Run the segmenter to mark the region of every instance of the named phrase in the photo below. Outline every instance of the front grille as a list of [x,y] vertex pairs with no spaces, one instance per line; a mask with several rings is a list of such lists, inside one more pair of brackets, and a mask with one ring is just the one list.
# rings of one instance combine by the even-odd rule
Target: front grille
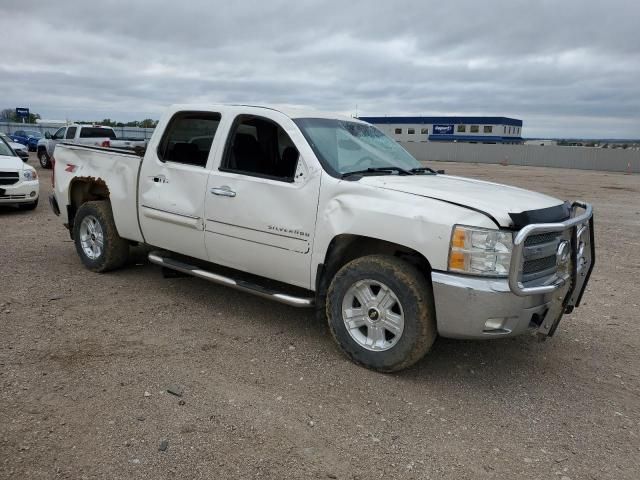
[[524,259],[522,271],[522,282],[524,283],[543,280],[556,274],[557,268],[556,263],[557,261],[556,254],[558,246],[563,234],[556,232],[546,232],[527,237],[525,241],[524,255]]
[[25,194],[20,194],[18,195],[0,195],[0,199],[8,199],[12,200],[23,199],[27,198]]
[[557,232],[548,232],[529,236],[525,241],[525,246],[529,246],[542,244],[557,240],[559,235]]
[[19,178],[19,174],[16,172],[4,172],[0,171],[0,185],[12,185],[18,182]]
[[525,261],[523,267],[523,275],[529,275],[534,273],[543,272],[552,268],[556,267],[556,255],[540,258],[533,260]]

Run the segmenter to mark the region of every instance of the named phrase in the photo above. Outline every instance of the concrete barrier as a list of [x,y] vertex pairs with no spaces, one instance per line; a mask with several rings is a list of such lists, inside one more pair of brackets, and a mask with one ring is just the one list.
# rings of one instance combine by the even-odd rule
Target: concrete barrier
[[608,149],[589,147],[484,144],[426,142],[401,142],[401,145],[405,148],[420,161],[434,161],[476,163],[484,163],[562,168],[622,172],[640,173],[640,150],[622,149]]

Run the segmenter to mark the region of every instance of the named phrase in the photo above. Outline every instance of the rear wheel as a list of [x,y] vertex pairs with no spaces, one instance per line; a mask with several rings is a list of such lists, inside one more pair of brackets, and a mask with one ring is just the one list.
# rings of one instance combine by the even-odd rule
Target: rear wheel
[[412,265],[396,257],[380,255],[372,255],[355,259],[344,266],[332,280],[327,296],[327,313],[330,330],[343,351],[355,362],[369,368],[385,372],[399,371],[412,365],[429,351],[437,335],[431,288],[423,274]]
[[41,167],[46,169],[51,168],[51,163],[50,158],[48,154],[44,148],[42,148],[38,150],[37,155]]
[[109,201],[92,201],[82,204],[75,216],[73,230],[76,249],[85,267],[94,272],[104,272],[119,268],[126,263],[129,251],[129,243],[118,235],[113,218],[111,207]]

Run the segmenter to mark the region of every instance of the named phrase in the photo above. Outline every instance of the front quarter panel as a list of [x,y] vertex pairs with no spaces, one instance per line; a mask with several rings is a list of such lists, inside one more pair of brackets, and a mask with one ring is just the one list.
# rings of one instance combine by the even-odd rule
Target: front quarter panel
[[487,217],[475,211],[437,200],[365,185],[356,181],[339,180],[324,173],[320,197],[312,264],[312,285],[314,285],[318,265],[325,262],[326,253],[332,240],[338,235],[347,234],[364,236],[398,244],[419,252],[426,258],[434,270],[447,270],[450,237],[453,225],[458,224],[471,225],[488,228],[496,228],[494,223]]

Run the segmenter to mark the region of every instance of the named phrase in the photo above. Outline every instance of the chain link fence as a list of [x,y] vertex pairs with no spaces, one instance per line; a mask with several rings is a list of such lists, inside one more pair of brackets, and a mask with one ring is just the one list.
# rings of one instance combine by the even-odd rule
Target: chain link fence
[[[37,131],[43,135],[47,132],[53,135],[59,128],[65,126],[65,123],[55,124],[31,124],[12,122],[0,122],[0,131],[4,133],[11,134],[18,130],[24,130]],[[126,127],[112,127],[118,138],[130,138],[149,139],[154,131],[154,128]]]

